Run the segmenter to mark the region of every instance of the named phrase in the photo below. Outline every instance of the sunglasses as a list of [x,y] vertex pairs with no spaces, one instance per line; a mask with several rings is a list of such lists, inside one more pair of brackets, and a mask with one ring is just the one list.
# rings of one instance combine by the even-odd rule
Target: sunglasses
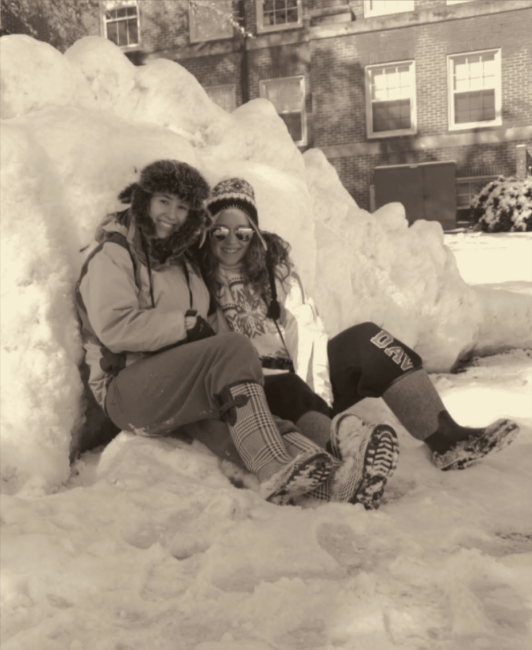
[[[225,226],[221,225],[219,226],[214,226],[209,232],[209,236],[213,241],[222,242],[230,235],[231,230]],[[250,241],[254,234],[253,228],[246,226],[239,226],[233,231],[237,239],[241,242],[246,243]]]

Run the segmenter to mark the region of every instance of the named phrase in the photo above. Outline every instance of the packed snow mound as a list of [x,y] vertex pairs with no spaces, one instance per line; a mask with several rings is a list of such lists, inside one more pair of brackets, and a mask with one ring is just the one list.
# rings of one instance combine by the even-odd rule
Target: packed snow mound
[[501,330],[493,291],[480,292],[462,282],[452,253],[444,245],[440,225],[421,221],[408,228],[401,205],[384,206],[374,216],[358,208],[321,152],[314,150],[301,155],[270,102],[257,99],[228,114],[213,104],[194,77],[175,62],[160,59],[136,68],[111,41],[92,36],[78,41],[63,55],[46,44],[21,35],[0,38],[0,77],[2,93],[2,194],[3,298],[10,309],[2,308],[2,354],[5,358],[2,399],[2,468],[19,490],[30,477],[39,490],[50,490],[65,480],[69,439],[80,420],[80,385],[76,367],[81,351],[73,307],[73,288],[83,260],[83,253],[101,216],[120,207],[115,197],[124,186],[136,179],[141,168],[158,158],[178,158],[198,168],[212,185],[227,175],[245,176],[255,187],[262,228],[275,231],[288,240],[309,294],[314,296],[330,335],[364,320],[373,320],[390,330],[421,353],[429,370],[447,370],[464,354],[489,342],[490,349],[531,344],[532,300],[529,296],[508,294],[512,325]]
[[24,35],[5,36],[0,39],[0,90],[0,119],[7,119],[39,110],[50,105],[60,106],[75,105],[78,101],[87,107],[91,102],[91,96],[85,80],[76,67],[71,66],[62,54],[51,46]]
[[50,478],[56,483],[65,481],[70,474],[69,459],[70,432],[81,422],[81,383],[77,364],[81,359],[80,343],[72,298],[72,278],[70,257],[57,211],[64,209],[58,201],[61,191],[59,181],[47,155],[21,128],[11,127],[2,134],[0,191],[2,199],[1,240],[2,274],[1,345],[0,360],[2,392],[1,414],[2,478],[10,483],[10,490],[26,486],[26,490],[35,493],[47,492]]

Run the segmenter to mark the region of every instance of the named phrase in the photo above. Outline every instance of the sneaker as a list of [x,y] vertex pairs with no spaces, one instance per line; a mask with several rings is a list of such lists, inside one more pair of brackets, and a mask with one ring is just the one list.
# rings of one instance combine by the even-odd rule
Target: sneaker
[[517,424],[507,419],[500,419],[488,427],[479,435],[473,435],[466,439],[455,443],[449,450],[443,453],[433,451],[432,458],[435,466],[444,471],[453,470],[461,470],[479,463],[484,456],[501,450],[513,442],[520,430]]
[[334,454],[341,458],[344,462],[336,471],[330,482],[331,500],[363,504],[366,509],[377,509],[387,481],[393,474],[397,466],[399,454],[399,447],[396,432],[389,425],[369,425],[353,414],[346,413],[339,416],[333,421],[331,432],[331,445]]
[[317,487],[329,478],[337,461],[325,452],[313,450],[302,453],[295,457],[293,461],[260,485],[259,492],[264,499],[277,505],[288,505],[293,503],[294,498],[313,491]]

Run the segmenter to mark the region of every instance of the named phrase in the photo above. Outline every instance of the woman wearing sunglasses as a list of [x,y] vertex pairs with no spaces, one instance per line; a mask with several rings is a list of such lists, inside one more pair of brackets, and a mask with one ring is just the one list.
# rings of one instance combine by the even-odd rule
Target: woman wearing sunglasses
[[[289,245],[277,235],[260,231],[254,190],[244,179],[233,178],[221,181],[213,189],[206,205],[214,221],[202,254],[204,277],[229,329],[249,337],[261,361],[265,378],[265,393],[273,414],[295,423],[308,436],[330,449],[341,458],[352,454],[363,458],[366,489],[365,506],[375,508],[387,480],[395,470],[398,454],[397,437],[390,427],[365,425],[355,415],[341,413],[365,397],[382,397],[408,432],[429,446],[434,464],[443,470],[462,469],[475,464],[488,453],[502,449],[515,438],[519,430],[516,424],[502,419],[485,428],[475,429],[458,425],[446,409],[423,367],[419,355],[374,323],[364,323],[351,327],[328,341],[323,326],[312,301],[306,294],[289,255]],[[330,418],[338,415],[332,427]],[[326,484],[319,490],[326,493]]]
[[86,361],[90,369],[89,384],[100,406],[120,429],[147,436],[167,435],[182,427],[203,421],[224,422],[217,430],[227,431],[247,469],[258,477],[260,494],[272,503],[284,504],[313,490],[334,475],[335,498],[341,499],[348,489],[351,476],[343,463],[293,430],[282,436],[268,407],[262,386],[262,369],[249,339],[230,331],[216,336],[207,321],[210,297],[197,264],[189,251],[202,239],[211,220],[203,205],[210,189],[199,172],[188,164],[172,160],[162,160],[150,164],[141,171],[138,181],[123,190],[118,197],[129,208],[105,218],[98,228],[95,242],[81,271],[76,294]]

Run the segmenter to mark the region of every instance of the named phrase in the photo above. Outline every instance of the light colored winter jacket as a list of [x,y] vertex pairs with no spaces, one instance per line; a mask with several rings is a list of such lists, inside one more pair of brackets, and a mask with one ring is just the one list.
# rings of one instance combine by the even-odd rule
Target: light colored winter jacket
[[186,272],[183,265],[154,265],[149,273],[134,222],[122,226],[115,218],[106,218],[97,232],[97,243],[88,254],[77,285],[76,296],[87,363],[90,369],[89,384],[98,402],[104,410],[108,384],[118,371],[151,353],[155,353],[186,339],[185,312],[189,309],[196,309],[198,315],[207,319],[209,307],[209,293],[202,279],[194,271],[190,264],[186,262]]

